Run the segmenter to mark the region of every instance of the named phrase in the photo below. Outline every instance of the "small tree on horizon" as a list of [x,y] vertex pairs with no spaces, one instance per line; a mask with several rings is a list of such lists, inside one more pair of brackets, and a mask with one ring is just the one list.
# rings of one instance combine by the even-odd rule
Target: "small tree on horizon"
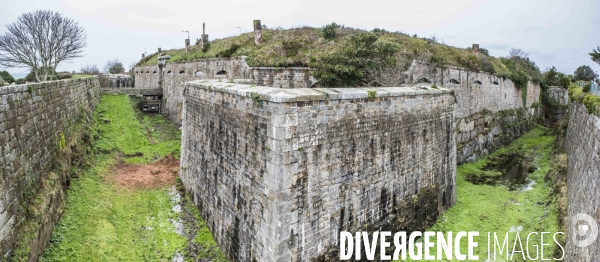
[[593,49],[591,53],[588,54],[591,56],[592,61],[596,62],[599,66],[600,64],[600,47],[597,47],[597,49]]
[[121,73],[125,71],[125,69],[122,63],[117,59],[112,59],[114,60],[110,60],[105,64],[104,71],[113,74],[117,74]]
[[594,80],[598,78],[598,75],[594,72],[590,66],[584,65],[579,67],[578,67],[574,73],[574,80],[577,81],[590,81]]
[[8,71],[4,70],[5,71],[0,71],[0,79],[1,79],[5,82],[11,84],[9,83],[14,83],[16,81],[13,77]]
[[95,64],[87,64],[80,69],[80,72],[84,74],[99,74],[100,72],[100,71],[97,66],[97,64],[93,63]]
[[59,12],[47,10],[38,10],[34,12],[22,14],[16,22],[6,25],[6,33],[0,37],[0,65],[7,67],[12,67],[29,68],[38,82],[46,81],[52,78],[52,74],[60,63],[69,61],[83,56],[83,49],[86,45],[86,34],[84,28],[79,25],[76,21],[64,16]]

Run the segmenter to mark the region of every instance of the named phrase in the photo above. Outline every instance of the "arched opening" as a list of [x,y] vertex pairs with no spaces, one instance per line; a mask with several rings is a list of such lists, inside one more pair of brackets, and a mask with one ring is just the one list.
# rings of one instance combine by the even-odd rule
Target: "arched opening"
[[451,79],[449,82],[453,84],[460,84],[460,82],[459,82],[455,79]]
[[429,84],[432,82],[426,78],[422,78],[417,82],[420,83],[425,83]]
[[218,77],[225,77],[227,76],[227,72],[225,70],[221,70],[217,72],[216,75]]
[[146,71],[146,73],[149,73],[149,71]]
[[134,72],[137,74],[138,74],[138,71]]
[[199,70],[195,72],[195,76],[204,76],[204,73],[201,71]]
[[184,72],[186,71],[183,70],[179,71],[180,76],[181,75],[186,73]]
[[167,72],[168,75],[172,75],[172,71],[170,70],[168,71]]
[[493,85],[498,85],[500,84],[496,81],[493,81]]
[[158,72],[154,71],[153,71],[154,74]]
[[476,81],[473,83],[480,85],[482,84],[482,82],[478,80],[474,80]]

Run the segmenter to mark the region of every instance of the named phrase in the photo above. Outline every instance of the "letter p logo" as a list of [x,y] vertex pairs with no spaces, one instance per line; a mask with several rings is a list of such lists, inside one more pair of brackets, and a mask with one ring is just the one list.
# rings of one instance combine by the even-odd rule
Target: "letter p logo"
[[594,218],[586,214],[582,213],[577,213],[572,219],[572,229],[575,234],[572,238],[575,246],[583,248],[588,246],[595,242],[597,238],[598,234],[598,227],[597,223]]

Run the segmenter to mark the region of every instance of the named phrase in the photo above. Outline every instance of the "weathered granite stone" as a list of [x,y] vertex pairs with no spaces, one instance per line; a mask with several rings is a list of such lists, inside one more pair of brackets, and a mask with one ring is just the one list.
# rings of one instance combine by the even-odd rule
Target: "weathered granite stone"
[[[97,77],[72,79],[40,83],[0,87],[0,172],[2,176],[0,182],[0,246],[4,258],[0,260],[5,260],[21,237],[23,226],[30,218],[26,217],[28,205],[41,188],[47,178],[54,158],[54,154],[68,125],[85,111],[93,111],[100,98],[100,87]],[[32,259],[36,260],[48,240],[53,227],[60,217],[57,210],[61,210],[64,203],[64,192],[55,192],[56,198],[47,201],[49,206],[45,208],[48,212],[38,230],[32,248]]]
[[592,244],[586,247],[577,247],[574,243],[575,238],[583,240],[585,236],[578,237],[576,233],[578,225],[584,223],[572,220],[576,214],[583,213],[592,217],[598,226],[600,223],[600,174],[599,170],[600,164],[600,118],[594,115],[588,113],[586,107],[576,102],[571,102],[569,109],[570,116],[565,145],[568,159],[567,181],[568,193],[568,208],[567,235],[565,255],[565,261],[600,261],[600,239],[596,239]]
[[[186,82],[203,79],[220,79],[224,82],[228,82],[232,79],[243,79],[251,81],[253,84],[283,88],[305,88],[310,87],[317,81],[310,74],[310,70],[305,67],[249,67],[242,56],[232,58],[222,58],[204,59],[196,61],[183,63],[167,63],[162,70],[163,74],[163,88],[165,96],[164,109],[169,118],[178,123],[181,123],[181,110],[183,102],[183,88]],[[160,71],[158,66],[143,66],[134,68],[135,82],[135,87],[147,89],[158,88],[160,79],[159,75]]]
[[[407,87],[378,88],[284,89],[207,81],[187,82],[184,93],[181,164],[180,177],[222,249],[233,261],[309,261],[337,244],[340,230],[354,231],[364,225],[384,221],[396,205],[427,188],[438,187],[434,210],[440,213],[455,202],[456,173],[454,105],[455,99],[450,90]],[[369,98],[369,90],[376,90],[376,98]]]

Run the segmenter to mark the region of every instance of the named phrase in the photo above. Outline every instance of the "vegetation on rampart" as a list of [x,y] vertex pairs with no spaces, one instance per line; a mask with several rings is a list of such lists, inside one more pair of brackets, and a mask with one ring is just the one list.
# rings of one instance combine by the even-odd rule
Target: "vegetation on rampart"
[[587,109],[588,113],[593,114],[600,116],[600,97],[593,94],[589,92],[589,88],[586,90],[574,84],[569,87],[568,95],[569,93],[570,100],[575,102],[582,103]]
[[[264,29],[262,33],[262,44],[254,45],[254,33],[247,33],[232,37],[210,41],[209,49],[203,50],[194,45],[188,53],[183,49],[168,50],[164,53],[171,56],[170,62],[184,62],[207,58],[223,58],[245,56],[247,64],[252,67],[265,66],[279,67],[306,66],[315,69],[314,75],[323,82],[321,84],[342,86],[377,85],[377,74],[394,68],[405,69],[415,60],[426,62],[439,67],[454,66],[465,68],[470,70],[488,72],[513,81],[520,87],[526,86],[528,80],[540,83],[542,78],[539,68],[526,55],[501,58],[490,56],[487,50],[482,48],[476,57],[470,48],[458,48],[439,43],[435,36],[430,38],[422,38],[398,32],[389,32],[382,29],[368,31],[332,24],[321,28],[303,27],[287,29],[278,28]],[[139,61],[138,66],[156,65],[159,54],[154,53]]]

